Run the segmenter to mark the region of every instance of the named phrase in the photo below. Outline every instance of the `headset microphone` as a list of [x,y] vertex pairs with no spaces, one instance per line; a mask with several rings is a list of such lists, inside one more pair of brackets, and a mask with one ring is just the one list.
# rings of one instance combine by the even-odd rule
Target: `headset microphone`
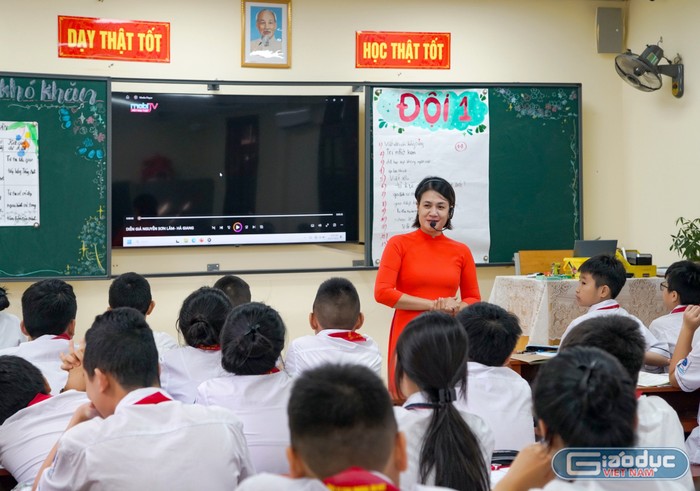
[[429,223],[430,227],[435,230],[439,232],[442,232],[444,229],[444,227],[440,229],[437,229],[436,227],[438,222],[434,220],[431,220]]

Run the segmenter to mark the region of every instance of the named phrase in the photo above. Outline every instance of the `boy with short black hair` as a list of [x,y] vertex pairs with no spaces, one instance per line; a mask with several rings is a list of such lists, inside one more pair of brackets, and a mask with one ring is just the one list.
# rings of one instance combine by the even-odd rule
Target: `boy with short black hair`
[[239,277],[234,275],[227,275],[220,278],[214,283],[213,287],[222,291],[228,296],[234,308],[240,305],[252,302],[251,301],[251,292],[248,283]]
[[670,355],[667,344],[658,340],[638,318],[628,313],[615,299],[622,289],[626,281],[626,272],[623,264],[614,256],[607,254],[602,254],[587,259],[581,266],[579,270],[579,285],[576,290],[576,299],[578,304],[583,307],[589,307],[588,312],[574,319],[566,329],[561,338],[562,343],[571,331],[582,322],[591,318],[609,315],[620,315],[629,317],[636,321],[641,334],[644,338],[646,347],[645,360],[646,365],[651,365],[650,370],[656,370],[660,367],[668,366]]
[[15,355],[25,359],[40,369],[50,386],[52,394],[57,394],[65,385],[67,374],[60,368],[61,364],[60,354],[69,352],[69,344],[74,334],[77,309],[77,302],[72,286],[60,279],[49,279],[35,282],[23,293],[21,301],[23,318],[20,324],[22,331],[31,340],[16,347],[0,350],[0,355]]
[[49,452],[66,427],[76,409],[81,405],[89,402],[84,392],[69,390],[53,397],[49,393],[47,383],[40,370],[26,360],[16,356],[0,356],[0,433],[0,463],[15,479],[19,483],[32,482]]
[[518,319],[515,315],[496,305],[480,301],[458,312],[457,318],[465,329],[469,339],[469,352],[467,394],[460,394],[457,404],[468,412],[478,415],[487,423],[494,433],[496,450],[519,450],[535,441],[534,422],[532,415],[532,396],[529,384],[506,365],[522,332]]
[[[155,306],[152,296],[150,285],[146,278],[139,274],[134,272],[128,272],[120,275],[112,281],[109,289],[108,298],[110,310],[121,307],[130,307],[135,309],[147,316],[151,314]],[[153,334],[155,340],[159,355],[162,356],[164,352],[179,347],[177,340],[167,333],[154,331]]]
[[[405,438],[398,430],[389,393],[380,378],[364,366],[327,364],[306,371],[295,381],[288,407],[291,444],[287,451],[291,478],[272,474],[260,474],[245,481],[241,487],[241,491],[280,489],[289,490],[374,489],[397,490],[400,473],[407,465]],[[417,485],[412,489],[446,489]]]
[[288,348],[285,363],[286,368],[292,375],[296,375],[308,369],[328,362],[339,363],[352,363],[364,365],[375,371],[378,376],[381,372],[382,359],[378,346],[374,340],[357,332],[364,322],[364,316],[361,311],[359,295],[353,284],[348,279],[336,277],[326,280],[319,287],[313,305],[313,309],[309,316],[309,323],[316,335],[308,335],[293,340]]
[[660,317],[651,322],[649,328],[652,334],[660,340],[668,344],[670,353],[674,352],[677,340],[682,326],[683,314],[688,305],[695,305],[700,304],[700,265],[692,261],[684,260],[675,262],[668,267],[665,276],[665,281],[660,284],[664,306],[670,313]]
[[[589,346],[598,348],[615,356],[631,377],[632,381],[636,384],[644,362],[645,350],[645,340],[639,331],[638,324],[630,317],[618,315],[609,315],[588,319],[577,326],[560,346],[560,352],[575,346]],[[673,447],[685,450],[683,427],[675,410],[662,397],[641,395],[637,400],[637,446],[642,447]],[[687,473],[679,482],[690,490],[694,488],[691,474]]]
[[[240,421],[230,412],[222,408],[183,404],[173,400],[158,386],[158,355],[151,331],[142,314],[133,309],[124,307],[109,311],[97,317],[85,337],[86,344],[82,364],[86,379],[86,389],[91,403],[78,408],[65,432],[47,458],[35,484],[38,489],[86,489],[96,482],[104,489],[235,489],[239,481],[253,473]],[[193,454],[206,463],[201,472],[191,472]],[[158,455],[157,470],[146,464]]]

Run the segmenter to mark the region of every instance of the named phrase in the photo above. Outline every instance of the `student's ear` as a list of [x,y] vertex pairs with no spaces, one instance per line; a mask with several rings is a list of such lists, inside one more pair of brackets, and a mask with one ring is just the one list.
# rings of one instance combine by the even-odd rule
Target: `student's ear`
[[146,316],[147,316],[151,314],[155,306],[155,301],[152,300],[150,303],[145,315]]
[[608,285],[601,285],[599,288],[599,295],[603,298],[611,298],[611,291]]
[[359,330],[362,326],[364,322],[364,315],[361,311],[358,316],[357,320],[352,330],[353,331]]
[[408,461],[406,443],[406,439],[404,433],[400,431],[398,431],[395,438],[393,456],[392,456],[395,468],[400,472],[402,472],[406,470],[408,466]]
[[22,334],[26,336],[31,339],[31,337],[28,332],[26,328],[23,320],[20,321],[20,326]]
[[45,377],[43,378],[44,384],[45,394],[51,394],[51,387],[47,379]]
[[311,327],[312,330],[316,333],[323,329],[322,328],[319,323],[315,313],[311,312],[309,315],[309,323]]
[[288,463],[289,469],[289,474],[291,478],[295,479],[307,477],[311,477],[305,464],[297,452],[290,445],[286,449],[286,455]]
[[99,368],[95,368],[93,373],[92,380],[99,392],[103,394],[107,392],[110,388],[112,384],[109,376]]
[[76,323],[76,319],[72,319],[69,323],[65,332],[72,338],[74,335]]
[[671,300],[674,304],[680,305],[680,297],[677,291],[674,291],[668,290],[668,294]]

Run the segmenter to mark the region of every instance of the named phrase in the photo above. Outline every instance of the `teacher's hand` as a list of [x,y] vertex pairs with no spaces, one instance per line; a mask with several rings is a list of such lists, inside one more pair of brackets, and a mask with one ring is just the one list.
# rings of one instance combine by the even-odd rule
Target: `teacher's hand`
[[434,306],[434,310],[436,310],[444,312],[454,316],[458,313],[461,307],[461,303],[458,299],[448,297],[444,298],[441,297],[435,300]]

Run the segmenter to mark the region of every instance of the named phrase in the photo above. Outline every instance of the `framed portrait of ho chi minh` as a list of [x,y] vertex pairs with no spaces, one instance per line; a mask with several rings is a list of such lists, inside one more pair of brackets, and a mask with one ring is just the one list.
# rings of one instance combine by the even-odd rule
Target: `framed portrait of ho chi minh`
[[268,0],[263,2],[242,0],[241,6],[242,10],[242,42],[242,66],[247,67],[280,68],[289,68],[291,64],[291,0]]

